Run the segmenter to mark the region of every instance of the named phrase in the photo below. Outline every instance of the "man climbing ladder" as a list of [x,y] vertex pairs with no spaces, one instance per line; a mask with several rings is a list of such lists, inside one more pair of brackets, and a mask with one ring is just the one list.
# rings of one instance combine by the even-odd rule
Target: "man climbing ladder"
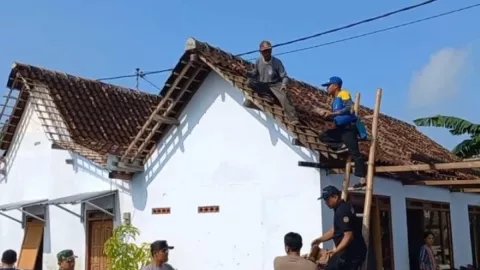
[[341,78],[337,77],[331,77],[328,82],[321,85],[327,87],[327,93],[333,97],[331,111],[326,111],[316,108],[315,113],[335,123],[335,127],[320,134],[320,141],[328,145],[333,151],[340,151],[346,148],[354,162],[355,166],[354,175],[360,178],[360,182],[352,187],[355,189],[362,189],[366,184],[366,170],[365,159],[359,148],[359,139],[366,139],[367,136],[365,128],[362,123],[353,110],[354,104],[348,91],[342,88],[343,82]]

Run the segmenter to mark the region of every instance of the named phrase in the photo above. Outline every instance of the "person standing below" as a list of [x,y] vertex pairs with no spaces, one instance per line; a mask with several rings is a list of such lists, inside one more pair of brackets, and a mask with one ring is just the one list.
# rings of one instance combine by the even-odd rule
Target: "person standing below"
[[366,139],[367,135],[364,127],[357,117],[353,109],[354,102],[352,101],[350,93],[342,88],[343,82],[341,78],[337,77],[331,77],[327,83],[322,84],[322,86],[327,87],[327,93],[333,97],[331,108],[331,111],[326,111],[319,108],[315,109],[314,112],[322,116],[328,120],[332,120],[336,126],[333,129],[327,130],[321,134],[319,139],[335,151],[345,147],[348,149],[350,155],[354,162],[354,175],[360,178],[360,182],[352,187],[355,189],[360,189],[366,186],[366,168],[364,155],[360,152],[358,134],[361,138]]
[[168,261],[169,250],[174,249],[174,247],[168,245],[167,241],[163,240],[158,240],[154,242],[153,242],[150,247],[150,251],[152,256],[151,264],[144,266],[142,270],[174,270],[174,269],[171,265],[167,263]]
[[3,252],[1,260],[2,265],[0,268],[2,270],[16,270],[15,265],[17,261],[17,253],[13,250],[10,249]]
[[317,246],[321,243],[333,239],[336,247],[331,252],[329,260],[325,270],[357,270],[365,260],[367,252],[367,248],[362,235],[362,223],[357,217],[352,205],[341,199],[341,193],[335,186],[328,186],[323,189],[320,199],[324,200],[328,207],[334,210],[334,222],[333,227],[317,239],[313,240],[312,246]]
[[290,232],[285,235],[284,240],[286,256],[279,256],[274,259],[274,270],[316,270],[316,264],[311,261],[300,256],[300,251],[303,245],[302,241],[302,237],[298,233]]
[[58,253],[57,252],[57,257],[59,268],[61,270],[74,270],[75,266],[75,259],[77,258],[72,250],[66,249],[68,250],[63,250]]
[[247,78],[247,85],[254,91],[259,94],[272,93],[277,99],[281,105],[289,122],[294,125],[299,123],[295,108],[292,103],[288,94],[287,84],[289,80],[287,76],[287,73],[281,60],[272,55],[272,44],[268,41],[262,41],[260,44],[260,50],[261,56],[257,59],[253,69],[248,71],[238,66],[234,66],[234,69],[243,73]]
[[434,253],[432,247],[434,243],[435,235],[431,232],[429,231],[424,233],[424,240],[425,244],[420,248],[420,254],[419,259],[420,263],[419,268],[421,270],[437,270],[439,269],[435,259]]

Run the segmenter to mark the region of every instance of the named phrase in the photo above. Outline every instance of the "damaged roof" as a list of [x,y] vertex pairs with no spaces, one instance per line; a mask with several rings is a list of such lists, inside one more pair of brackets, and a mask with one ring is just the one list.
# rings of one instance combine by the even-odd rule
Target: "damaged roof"
[[[4,136],[0,144],[0,149],[8,150],[19,124],[21,117],[24,113],[28,99],[33,97],[32,104],[37,112],[44,128],[49,136],[58,147],[75,152],[101,165],[105,165],[107,158],[107,154],[122,155],[134,136],[138,133],[138,129],[150,115],[154,106],[160,102],[160,96],[80,77],[64,73],[19,63],[14,63],[8,80],[7,87],[18,90],[17,100],[8,121],[4,126]],[[155,144],[156,136],[145,152],[148,153]]]
[[[8,121],[4,127],[0,149],[8,150],[21,117],[25,110],[27,100],[33,96],[34,103],[40,101],[42,106],[34,106],[39,115],[59,115],[57,119],[43,124],[55,144],[62,148],[75,152],[105,167],[108,154],[122,157],[129,161],[140,159],[142,166],[151,155],[157,144],[162,141],[173,126],[172,121],[178,117],[205,80],[212,71],[230,83],[259,108],[288,130],[301,146],[320,152],[322,161],[329,162],[334,166],[344,165],[345,157],[330,153],[318,139],[318,134],[331,127],[331,123],[312,113],[313,107],[330,108],[331,99],[324,90],[291,78],[288,87],[291,98],[300,119],[300,125],[293,126],[287,120],[281,107],[269,97],[256,95],[246,84],[246,77],[233,69],[233,64],[249,68],[253,67],[251,63],[213,46],[192,38],[187,41],[185,51],[176,65],[159,95],[155,95],[139,92],[135,90],[37,67],[16,63],[12,69],[7,86],[11,89],[17,89],[19,94]],[[409,165],[436,162],[456,162],[461,160],[446,149],[417,130],[413,125],[381,113],[379,120],[376,163],[383,165]],[[404,179],[455,179],[480,174],[473,170],[457,170],[459,171],[387,173],[387,176]],[[127,175],[131,178],[134,172],[119,170],[114,170],[109,177],[129,179],[118,175]],[[361,105],[359,112],[361,117],[373,114],[373,110]],[[361,149],[364,154],[368,154],[369,142],[361,142]],[[63,128],[68,132],[67,137],[54,126],[59,126],[64,123]],[[364,119],[367,128],[371,129],[372,119]]]
[[[324,109],[330,109],[331,99],[324,90],[304,82],[292,79],[287,87],[300,120],[300,125],[293,126],[288,122],[280,105],[268,97],[256,95],[246,84],[246,77],[232,67],[241,66],[248,69],[253,67],[252,63],[207,43],[191,38],[186,43],[186,51],[181,59],[185,59],[187,55],[195,55],[211,69],[243,93],[246,98],[252,101],[262,110],[288,129],[302,146],[319,151],[324,160],[330,161],[332,165],[344,164],[346,158],[330,153],[318,139],[318,134],[332,127],[332,123],[325,120],[312,112],[313,107],[320,107]],[[414,125],[380,113],[378,130],[379,136],[377,143],[376,163],[380,165],[408,165],[437,162],[438,163],[457,162],[462,160],[422,133]],[[400,178],[441,179],[463,177],[467,175],[479,175],[478,171],[471,170],[432,172],[404,172],[395,174],[391,173],[386,174],[391,177]],[[364,119],[365,116],[373,115],[373,110],[364,106],[360,106],[359,113],[365,123],[370,134],[372,118]],[[361,142],[361,152],[368,156],[369,142]],[[181,73],[181,69],[175,69],[175,74]],[[174,80],[174,74],[169,80]],[[165,87],[162,91],[168,91]],[[375,98],[375,96],[364,98]]]

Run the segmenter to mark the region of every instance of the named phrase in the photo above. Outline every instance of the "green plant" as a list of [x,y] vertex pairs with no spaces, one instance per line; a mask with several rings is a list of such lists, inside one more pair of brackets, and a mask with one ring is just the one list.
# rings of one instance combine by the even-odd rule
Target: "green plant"
[[141,232],[136,227],[127,224],[123,224],[114,229],[111,237],[106,242],[104,246],[104,250],[108,260],[110,270],[137,270],[149,263],[150,257],[149,244],[145,243],[138,245],[134,243],[134,242]]
[[436,116],[416,119],[414,122],[417,126],[429,127],[431,126],[436,127],[440,127],[444,128],[449,129],[450,133],[455,136],[462,135],[466,135],[470,137],[470,138],[464,140],[454,147],[452,153],[462,158],[469,158],[476,157],[480,155],[480,125],[468,121],[457,117],[449,116],[438,115]]

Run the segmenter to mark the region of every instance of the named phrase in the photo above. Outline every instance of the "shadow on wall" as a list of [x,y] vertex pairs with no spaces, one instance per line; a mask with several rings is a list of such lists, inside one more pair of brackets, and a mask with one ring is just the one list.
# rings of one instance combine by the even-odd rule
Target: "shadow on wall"
[[10,145],[9,152],[6,157],[6,163],[1,167],[6,171],[0,178],[0,183],[8,183],[8,175],[17,155],[20,146],[24,138],[28,125],[32,118],[33,112],[34,112],[33,108],[29,103],[24,111],[20,123],[18,123],[16,133],[15,131],[14,138]]
[[[180,125],[173,128],[158,146],[155,152],[151,157],[155,157],[147,163],[145,172],[136,175],[130,185],[131,195],[135,209],[141,210],[145,209],[148,196],[147,186],[152,182],[178,149],[182,152],[186,151],[184,144],[185,140],[192,132],[210,106],[220,97],[224,103],[226,94],[236,101],[239,106],[243,106],[244,95],[239,91],[231,89],[231,85],[225,81],[221,87],[212,85],[219,77],[209,76],[202,86],[200,91],[209,91],[207,96],[204,92],[202,99],[197,99],[195,95],[190,103],[194,105],[195,110],[189,110],[190,114],[184,113],[180,118]],[[245,108],[249,113],[269,130],[272,145],[275,146],[280,140],[287,145],[305,161],[315,162],[316,156],[310,151],[304,151],[299,147],[291,145],[292,137],[275,123],[273,119],[256,110]]]
[[[105,169],[98,165],[83,157],[73,153],[69,151],[70,156],[73,161],[73,169],[76,174],[81,171],[91,175],[94,177],[103,181],[110,185],[110,190],[118,189],[120,192],[130,193],[130,188],[129,184],[125,181],[114,179],[108,178],[108,173]],[[61,150],[55,150],[58,151],[63,151]]]

